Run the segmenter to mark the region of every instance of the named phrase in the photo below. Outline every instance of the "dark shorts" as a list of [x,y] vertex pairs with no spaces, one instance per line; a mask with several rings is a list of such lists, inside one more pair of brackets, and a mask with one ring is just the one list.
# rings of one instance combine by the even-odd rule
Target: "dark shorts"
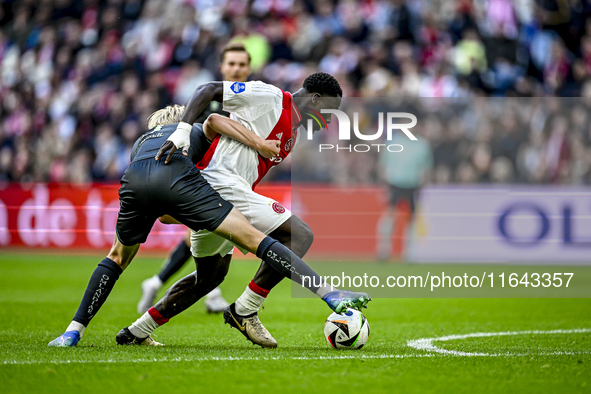
[[388,185],[389,202],[392,207],[396,207],[401,200],[405,201],[409,203],[411,212],[414,213],[415,211],[416,201],[418,198],[419,192],[419,188],[402,188]]
[[120,211],[118,216],[116,230],[118,238],[123,245],[131,246],[140,243],[144,243],[154,223],[160,216],[169,215],[193,230],[198,231],[204,229],[211,231],[215,230],[223,221],[233,208],[232,204],[224,199],[211,187],[191,161],[183,157],[177,157],[164,166],[164,156],[159,162],[151,158],[132,162],[123,175],[119,191]]

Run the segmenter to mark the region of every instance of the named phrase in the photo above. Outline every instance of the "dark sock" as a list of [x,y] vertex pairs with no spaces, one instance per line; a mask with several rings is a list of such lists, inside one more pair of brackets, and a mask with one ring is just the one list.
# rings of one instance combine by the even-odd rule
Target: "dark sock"
[[115,262],[108,258],[104,258],[98,265],[91,276],[89,283],[79,307],[73,320],[87,326],[106,300],[120,275],[123,271]]
[[166,264],[166,265],[160,272],[158,275],[163,284],[173,275],[178,272],[191,256],[190,247],[186,245],[184,238],[176,247],[171,254],[169,259]]
[[271,237],[266,237],[260,244],[257,249],[257,257],[262,259],[273,268],[286,277],[315,293],[324,282],[322,277],[313,270],[301,259],[297,256],[289,249]]

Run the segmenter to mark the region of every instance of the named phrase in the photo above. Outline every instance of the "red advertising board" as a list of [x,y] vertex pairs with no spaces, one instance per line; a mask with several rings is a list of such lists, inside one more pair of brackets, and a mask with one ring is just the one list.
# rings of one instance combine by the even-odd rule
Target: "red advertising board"
[[[114,184],[75,185],[71,184],[35,184],[29,185],[9,184],[0,189],[0,247],[50,248],[105,251],[112,243],[119,206],[117,190],[120,185]],[[273,199],[291,209],[311,226],[316,238],[309,254],[333,258],[348,257],[373,256],[375,248],[375,226],[383,205],[379,189],[350,189],[324,186],[318,187],[259,185],[256,191]],[[146,243],[142,246],[143,250],[168,251],[184,233],[184,227],[176,225],[166,225],[156,222]]]
[[383,189],[374,187],[302,186],[298,185],[292,188],[292,211],[309,224],[314,234],[314,242],[310,250],[309,254],[315,257],[333,259],[374,259],[376,248],[376,229],[378,220],[383,211],[386,202]]

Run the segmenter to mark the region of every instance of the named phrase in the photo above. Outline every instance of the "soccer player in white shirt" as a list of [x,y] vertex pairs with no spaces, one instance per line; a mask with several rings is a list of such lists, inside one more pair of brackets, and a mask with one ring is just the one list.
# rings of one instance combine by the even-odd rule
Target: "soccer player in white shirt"
[[[274,86],[257,81],[243,83],[226,81],[209,83],[198,87],[186,107],[182,120],[188,124],[196,118],[212,99],[222,101],[224,110],[230,112],[232,118],[262,138],[280,141],[280,153],[276,158],[265,159],[249,148],[224,137],[216,138],[198,166],[202,169],[203,176],[221,196],[234,205],[258,230],[273,237],[286,245],[299,257],[303,256],[311,245],[313,237],[310,227],[274,200],[256,193],[253,189],[270,168],[281,162],[290,153],[304,129],[299,127],[305,122],[297,106],[315,109],[339,109],[342,91],[335,78],[325,73],[316,73],[305,79],[303,87],[293,95]],[[192,273],[173,285],[162,300],[136,321],[129,329],[134,336],[147,336],[160,325],[155,323],[150,313],[165,317],[166,321],[189,307],[210,290],[222,282],[229,267],[233,244],[208,231],[192,232],[191,241],[192,249],[197,265],[197,279]],[[224,320],[236,328],[252,342],[264,347],[277,347],[277,342],[258,320],[258,311],[269,291],[284,277],[291,277],[290,266],[272,266],[263,262],[256,275],[239,299],[224,311]],[[187,143],[173,135],[163,146],[158,155],[170,149],[169,157],[177,148],[186,147]],[[345,292],[338,291],[320,295],[329,305],[349,297]],[[118,342],[126,343],[129,333],[123,332],[118,335]],[[326,122],[330,122],[330,115],[323,115]],[[210,122],[215,126],[215,117],[209,117]],[[176,130],[180,136],[183,125]],[[123,341],[119,342],[119,336],[125,337]],[[360,293],[352,293],[354,299]],[[297,282],[302,278],[291,278]]]

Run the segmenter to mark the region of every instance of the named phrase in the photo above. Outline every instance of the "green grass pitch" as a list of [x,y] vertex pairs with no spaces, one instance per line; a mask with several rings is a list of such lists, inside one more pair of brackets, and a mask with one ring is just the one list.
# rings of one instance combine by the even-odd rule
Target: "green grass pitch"
[[[201,302],[157,331],[155,338],[167,346],[162,348],[116,346],[114,338],[117,332],[135,320],[141,281],[159,270],[162,259],[140,255],[121,277],[110,297],[87,330],[78,347],[65,349],[48,348],[47,343],[63,331],[74,314],[91,272],[103,256],[65,256],[1,252],[0,260],[0,393],[125,393],[262,392],[397,392],[410,393],[502,392],[506,393],[591,392],[591,331],[519,334],[500,336],[467,337],[431,342],[436,347],[457,352],[449,355],[407,346],[412,340],[478,333],[591,329],[591,299],[375,299],[365,312],[371,327],[370,342],[360,351],[337,351],[330,348],[323,337],[323,323],[331,311],[318,299],[291,299],[290,284],[284,282],[272,291],[260,318],[280,343],[277,349],[261,349],[250,344],[235,330],[224,324],[220,315],[207,315]],[[222,287],[225,297],[231,301],[238,297],[256,270],[259,262],[242,260],[234,263]],[[488,355],[472,356],[464,353],[484,353]],[[190,272],[188,264],[182,273]]]

